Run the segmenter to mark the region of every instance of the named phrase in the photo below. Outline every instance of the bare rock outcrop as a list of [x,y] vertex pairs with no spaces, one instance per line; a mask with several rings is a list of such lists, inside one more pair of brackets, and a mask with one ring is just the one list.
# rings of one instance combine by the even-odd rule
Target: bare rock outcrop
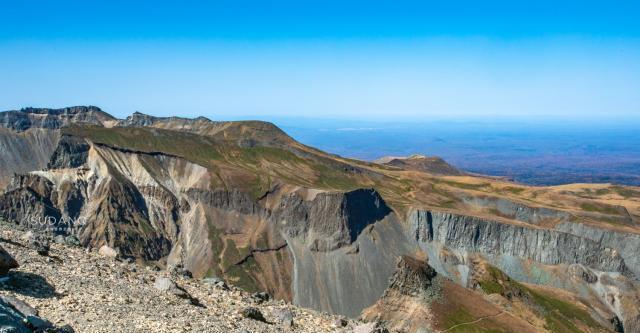
[[446,213],[423,211],[414,211],[409,218],[415,238],[418,242],[425,243],[434,241],[454,249],[496,255],[506,255],[530,259],[541,263],[554,265],[578,263],[601,271],[618,272],[629,276],[633,274],[626,265],[624,260],[615,249],[606,247],[592,240],[570,234],[547,229],[528,227],[520,225],[494,222],[485,219]]
[[358,189],[353,191],[342,193],[320,193],[312,201],[305,201],[300,196],[293,194],[285,198],[274,214],[274,218],[282,224],[290,237],[297,238],[304,238],[312,251],[327,252],[353,243],[361,232],[368,226],[385,218],[392,211],[374,189]]
[[20,266],[17,262],[4,248],[0,246],[0,276],[4,276],[8,273],[10,269],[18,268]]

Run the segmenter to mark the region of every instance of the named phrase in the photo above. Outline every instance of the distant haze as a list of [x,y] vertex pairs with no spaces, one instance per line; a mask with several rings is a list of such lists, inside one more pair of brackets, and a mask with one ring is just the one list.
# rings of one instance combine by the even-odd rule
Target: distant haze
[[519,182],[536,185],[554,185],[570,183],[610,183],[640,186],[640,134],[638,122],[587,122],[583,121],[559,122],[541,120],[463,121],[402,122],[369,122],[286,119],[272,119],[295,138],[306,144],[347,157],[368,160],[373,160],[385,156],[405,156],[419,154],[440,156],[453,165],[466,171],[488,175],[505,176]]

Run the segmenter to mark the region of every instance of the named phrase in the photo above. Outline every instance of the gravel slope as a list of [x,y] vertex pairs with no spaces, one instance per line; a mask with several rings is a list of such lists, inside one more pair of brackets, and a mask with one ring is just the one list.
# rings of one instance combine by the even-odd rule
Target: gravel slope
[[[250,294],[231,286],[229,291],[200,280],[173,276],[172,280],[191,296],[191,300],[169,292],[159,290],[153,285],[156,279],[169,276],[166,271],[156,271],[142,265],[115,260],[79,247],[52,243],[49,256],[40,256],[22,239],[25,233],[3,222],[0,226],[0,243],[19,263],[21,267],[9,272],[10,280],[0,284],[0,295],[13,295],[25,301],[38,310],[41,316],[60,326],[68,324],[78,332],[242,332],[281,332],[285,331],[306,332],[333,332],[350,331],[357,323],[349,320],[344,327],[336,327],[339,317],[299,308],[281,301],[270,300],[259,304]],[[242,317],[241,311],[248,307],[257,307],[269,323]],[[293,314],[293,327],[277,318],[288,310]]]

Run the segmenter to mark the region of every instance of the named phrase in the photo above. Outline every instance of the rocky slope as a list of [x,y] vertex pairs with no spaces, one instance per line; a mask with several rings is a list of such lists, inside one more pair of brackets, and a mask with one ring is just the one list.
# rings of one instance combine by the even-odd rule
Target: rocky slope
[[[214,279],[204,280],[190,278],[177,271],[157,271],[156,266],[147,266],[105,256],[97,252],[52,241],[47,256],[38,255],[24,237],[26,233],[0,221],[0,244],[15,257],[20,267],[9,272],[8,278],[0,284],[0,297],[15,297],[29,304],[43,317],[59,327],[67,326],[77,332],[280,332],[284,331],[307,332],[326,332],[349,331],[362,324],[339,316],[328,315],[297,307],[283,301],[271,299],[266,295],[248,293]],[[247,314],[250,307],[262,314],[264,321],[253,319]],[[6,324],[0,315],[0,326]]]
[[[495,179],[465,175],[443,176],[436,172],[354,161],[325,153],[296,142],[272,124],[260,122],[217,122],[206,119],[158,118],[137,113],[121,121],[90,108],[79,107],[60,110],[32,109],[1,114],[7,138],[46,126],[56,140],[37,165],[26,166],[12,161],[9,169],[22,171],[10,180],[0,198],[0,216],[19,225],[55,234],[76,236],[85,248],[96,249],[107,246],[120,257],[161,268],[182,267],[195,277],[220,277],[248,291],[266,291],[275,297],[308,308],[355,317],[386,295],[394,294],[387,287],[401,256],[418,256],[427,259],[417,266],[427,269],[427,260],[452,294],[460,296],[476,287],[474,276],[479,259],[517,281],[562,290],[572,302],[589,309],[574,325],[613,330],[617,321],[628,333],[640,330],[638,249],[640,205],[639,189],[618,186],[567,188],[527,187]],[[447,328],[426,320],[407,323],[403,316],[391,316],[389,326],[404,327],[413,332],[423,327],[439,330]],[[539,328],[553,330],[542,314],[535,315]],[[408,299],[420,313],[431,314],[434,310]],[[450,303],[438,303],[442,312],[453,311]],[[19,123],[23,117],[49,120]],[[522,301],[524,308],[541,306]]]

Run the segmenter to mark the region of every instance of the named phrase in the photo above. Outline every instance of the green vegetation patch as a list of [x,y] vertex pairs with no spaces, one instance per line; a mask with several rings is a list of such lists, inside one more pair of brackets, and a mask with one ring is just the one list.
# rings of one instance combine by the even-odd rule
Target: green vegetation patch
[[509,277],[500,270],[490,265],[487,265],[488,277],[479,282],[481,288],[485,293],[490,294],[504,294],[505,288],[504,284],[509,284],[513,282]]
[[243,259],[249,255],[251,251],[249,247],[238,248],[233,240],[227,238],[225,248],[223,252],[223,255],[221,259],[223,268],[225,270],[234,265],[238,263]]
[[621,213],[620,212],[617,207],[610,205],[603,204],[597,203],[582,203],[580,206],[581,209],[586,211],[606,214],[613,215],[618,215]]
[[507,186],[507,187],[502,188],[503,191],[511,193],[517,195],[521,194],[521,193],[527,189],[520,187]]
[[219,257],[221,254],[224,248],[224,244],[222,238],[220,237],[221,231],[210,224],[208,230],[209,234],[208,236],[211,246],[212,253],[214,257]]
[[260,290],[256,281],[252,276],[251,272],[259,272],[259,267],[257,263],[253,257],[249,257],[243,264],[239,265],[234,265],[229,268],[225,273],[233,283],[236,286],[246,291],[251,292],[256,292]]
[[494,266],[487,265],[488,276],[483,281],[479,281],[480,286],[483,291],[488,294],[500,294],[506,297],[510,295],[516,295],[526,302],[535,305],[544,319],[546,328],[553,332],[557,332],[561,333],[565,332],[574,333],[582,332],[573,321],[579,321],[590,327],[597,328],[602,327],[591,317],[587,311],[573,304],[533,290],[513,280],[503,272]]
[[[444,320],[444,324],[446,328],[452,328],[446,332],[483,333],[506,333],[506,331],[493,327],[485,327],[488,326],[493,326],[496,324],[490,319],[482,320],[475,323],[470,323],[478,319],[469,313],[466,309],[461,307],[447,315]],[[454,326],[459,325],[461,326],[454,327]]]
[[159,152],[182,157],[191,161],[205,166],[209,164],[211,160],[219,160],[223,157],[218,150],[216,142],[207,137],[185,132],[174,131],[152,128],[124,128],[116,127],[112,128],[94,127],[80,127],[76,126],[63,129],[63,134],[68,134],[88,138],[95,143],[108,145],[119,148],[150,153]]
[[527,288],[528,293],[531,295],[537,304],[543,307],[546,313],[545,318],[548,328],[549,329],[554,332],[583,332],[571,321],[574,320],[579,321],[591,327],[599,328],[600,326],[589,314],[588,312],[573,304],[532,290]]
[[640,191],[628,187],[618,186],[613,186],[612,189],[621,196],[625,198],[640,198]]

